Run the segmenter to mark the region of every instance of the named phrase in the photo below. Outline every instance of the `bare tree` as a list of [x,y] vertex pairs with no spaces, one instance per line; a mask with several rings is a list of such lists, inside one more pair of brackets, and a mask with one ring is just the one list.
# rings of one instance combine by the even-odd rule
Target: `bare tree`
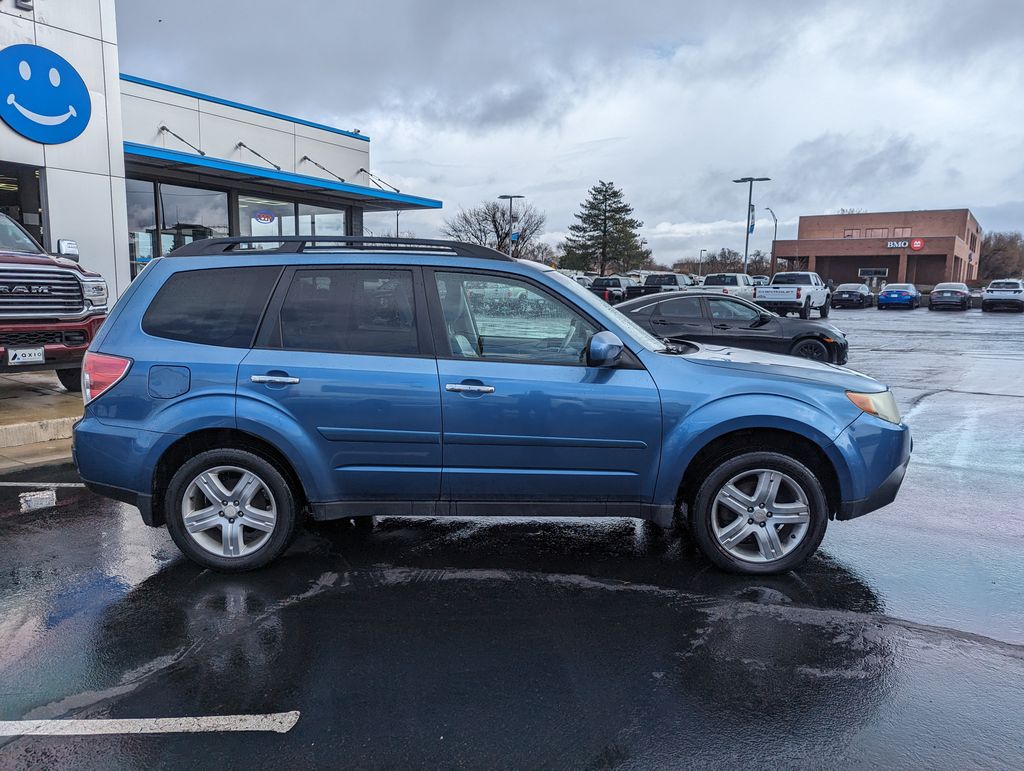
[[[519,234],[513,243],[512,254],[514,258],[536,259],[535,255],[540,247],[536,239],[543,231],[546,219],[543,213],[528,203],[515,209],[510,224],[508,207],[496,201],[487,201],[469,209],[461,209],[454,217],[445,220],[441,233],[452,239],[490,247],[508,253],[509,236],[512,232]],[[542,251],[543,256],[550,256]]]

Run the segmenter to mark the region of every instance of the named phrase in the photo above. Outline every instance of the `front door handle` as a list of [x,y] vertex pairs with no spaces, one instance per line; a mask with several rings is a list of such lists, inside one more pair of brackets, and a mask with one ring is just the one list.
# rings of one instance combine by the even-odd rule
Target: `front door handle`
[[269,375],[252,375],[250,378],[251,382],[261,384],[297,384],[301,382],[299,377]]
[[716,329],[726,330],[732,328],[727,324],[718,324],[714,325]]
[[460,383],[450,383],[445,385],[445,390],[449,392],[461,392],[470,393],[489,394],[495,391],[494,387],[485,385],[481,385]]

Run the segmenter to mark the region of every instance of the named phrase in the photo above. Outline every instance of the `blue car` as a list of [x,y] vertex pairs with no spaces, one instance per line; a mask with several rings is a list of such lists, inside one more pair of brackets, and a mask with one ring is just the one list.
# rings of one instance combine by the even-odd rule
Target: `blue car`
[[884,310],[889,307],[915,309],[922,303],[922,294],[913,283],[896,283],[887,285],[878,295],[876,303],[878,310]]
[[890,391],[875,380],[837,366],[756,351],[664,341],[652,336],[573,280],[546,266],[512,259],[490,249],[452,242],[358,238],[217,238],[195,242],[149,264],[121,298],[88,351],[83,374],[85,414],[74,430],[74,458],[89,489],[137,506],[146,525],[167,527],[178,548],[199,564],[222,571],[257,569],[285,551],[302,519],[344,519],[355,529],[371,527],[373,515],[488,516],[627,516],[688,529],[708,560],[729,571],[764,574],[793,569],[815,552],[830,520],[857,518],[894,500],[910,459],[911,439]]

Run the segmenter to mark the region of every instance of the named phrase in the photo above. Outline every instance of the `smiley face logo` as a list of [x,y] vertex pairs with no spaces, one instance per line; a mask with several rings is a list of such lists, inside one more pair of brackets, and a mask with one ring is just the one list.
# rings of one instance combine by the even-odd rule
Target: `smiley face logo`
[[56,53],[43,47],[29,44],[19,44],[0,49],[0,118],[17,133],[33,141],[45,144],[57,144],[67,142],[79,136],[88,124],[91,114],[91,102],[88,90],[82,78],[69,62]]

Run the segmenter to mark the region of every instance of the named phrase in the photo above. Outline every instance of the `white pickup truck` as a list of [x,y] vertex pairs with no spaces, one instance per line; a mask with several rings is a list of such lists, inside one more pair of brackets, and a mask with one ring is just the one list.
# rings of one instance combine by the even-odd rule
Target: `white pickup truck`
[[719,293],[732,296],[736,296],[752,301],[754,294],[754,285],[750,276],[742,273],[713,273],[706,276],[702,285],[694,288],[702,291]]
[[784,316],[791,312],[796,312],[802,320],[809,318],[811,310],[817,310],[823,319],[829,315],[831,300],[831,290],[815,272],[784,272],[775,274],[768,285],[754,287],[754,302],[763,307]]

